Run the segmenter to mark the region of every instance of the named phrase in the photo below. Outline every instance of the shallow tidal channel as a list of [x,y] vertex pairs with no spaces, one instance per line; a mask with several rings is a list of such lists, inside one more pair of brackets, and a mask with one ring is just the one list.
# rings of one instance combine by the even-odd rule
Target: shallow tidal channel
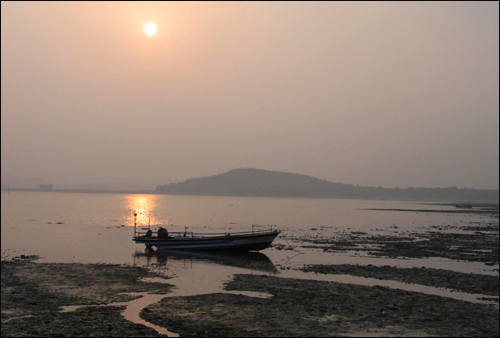
[[[301,280],[329,282],[376,287],[380,287],[443,297],[478,304],[498,306],[498,295],[463,292],[456,289],[392,280],[386,274],[385,279],[355,276],[352,271],[338,274],[333,268],[330,272],[321,265],[309,265],[300,270],[276,267],[264,254],[257,254],[240,257],[240,264],[245,267],[230,266],[232,259],[228,259],[223,255],[214,255],[206,253],[191,254],[185,253],[180,255],[170,254],[138,254],[134,263],[138,265],[144,264],[156,274],[164,277],[154,277],[140,278],[139,281],[146,283],[161,283],[173,286],[168,294],[155,294],[154,292],[134,293],[129,294],[140,298],[125,302],[119,302],[100,305],[104,306],[126,306],[122,314],[126,319],[134,323],[144,325],[155,330],[160,334],[178,337],[178,333],[170,331],[171,329],[153,324],[140,317],[141,311],[165,298],[188,297],[216,294],[229,294],[266,299],[275,296],[269,293],[250,291],[229,291],[224,288],[238,275],[268,276]],[[64,306],[61,312],[75,311],[83,305]],[[370,267],[358,267],[358,274],[371,275],[364,270]],[[494,276],[486,275],[482,278],[489,278],[489,282],[494,281]],[[371,270],[388,270],[383,268],[371,266]],[[404,271],[405,269],[394,268],[394,271]],[[290,255],[286,255],[290,265]],[[431,270],[440,271],[434,269],[427,269],[426,273]],[[305,251],[312,249],[301,249]]]

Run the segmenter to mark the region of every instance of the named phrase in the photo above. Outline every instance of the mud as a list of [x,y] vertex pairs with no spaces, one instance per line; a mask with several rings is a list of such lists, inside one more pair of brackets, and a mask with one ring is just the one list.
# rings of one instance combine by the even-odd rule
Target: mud
[[[485,222],[466,226],[449,225],[445,226],[432,226],[420,232],[406,233],[392,236],[386,235],[372,235],[362,232],[354,232],[341,239],[323,239],[319,240],[303,239],[304,242],[308,242],[315,245],[309,247],[321,248],[326,252],[341,252],[354,250],[365,252],[370,255],[381,257],[400,258],[415,258],[438,257],[457,260],[481,262],[491,265],[499,264],[499,228],[498,223]],[[308,247],[306,243],[303,247]]]
[[[226,291],[251,291],[271,294],[271,298],[255,298],[241,295],[221,293],[183,297],[169,297],[147,307],[141,313],[141,317],[149,322],[185,337],[286,336],[437,336],[487,337],[499,335],[499,318],[498,307],[499,277],[425,268],[399,268],[388,266],[328,265],[305,265],[301,270],[323,274],[343,274],[412,283],[483,295],[487,298],[496,300],[497,304],[478,304],[437,296],[376,286],[366,286],[317,281],[281,278],[273,276],[275,268],[267,258],[220,255],[220,263],[235,266],[246,265],[268,272],[269,275],[238,274],[224,286]],[[121,314],[125,306],[94,306],[135,300],[140,292],[169,295],[173,286],[162,283],[143,283],[141,279],[159,276],[147,268],[115,265],[84,264],[36,263],[36,257],[21,256],[1,263],[1,335],[24,337],[81,337],[102,336],[125,337],[149,337],[162,336],[154,329],[127,321]],[[303,246],[313,245],[320,250],[338,252],[357,250],[378,257],[443,257],[478,262],[491,266],[498,263],[498,222],[485,222],[454,229],[450,226],[402,236],[373,236],[358,232],[339,240],[303,241]],[[95,305],[80,308],[72,312],[60,312],[63,307],[72,305]]]
[[181,298],[165,298],[159,303],[151,306],[143,312],[143,317],[157,325],[169,327],[173,332],[181,332],[183,336],[227,337],[236,336],[308,336],[312,337],[323,336],[375,335],[384,336],[498,336],[498,307],[479,305],[456,300],[381,287],[360,286],[328,282],[308,281],[267,276],[239,275],[225,286],[227,290],[243,290],[269,293],[275,295],[268,299],[260,299],[228,294],[204,295]]
[[440,269],[424,268],[398,268],[387,266],[378,267],[370,265],[366,266],[354,265],[346,265],[308,265],[301,270],[307,272],[313,272],[327,274],[349,275],[386,280],[391,280],[403,282],[443,288],[475,294],[489,295],[499,297],[499,276],[469,274]]
[[138,297],[121,293],[140,292],[168,293],[169,286],[164,284],[144,283],[136,282],[139,277],[152,276],[146,269],[111,265],[56,264],[38,263],[26,259],[13,261],[1,261],[1,336],[22,337],[48,337],[52,336],[69,337],[93,337],[105,336],[128,337],[142,337],[159,336],[156,331],[147,327],[127,321],[120,315],[125,307],[84,307],[73,312],[61,313],[61,307],[71,305],[97,305],[128,301]]

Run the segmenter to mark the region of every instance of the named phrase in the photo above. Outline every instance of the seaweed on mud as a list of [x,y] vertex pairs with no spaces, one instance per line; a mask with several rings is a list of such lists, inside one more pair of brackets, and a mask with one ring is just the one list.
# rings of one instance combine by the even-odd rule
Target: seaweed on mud
[[301,271],[328,274],[342,274],[385,280],[393,280],[407,283],[411,283],[437,287],[441,287],[476,294],[499,296],[499,280],[498,276],[482,275],[462,273],[448,270],[428,268],[423,267],[419,268],[400,268],[388,266],[356,265],[343,264],[341,265],[308,265],[303,267]]
[[475,232],[457,233],[451,233],[436,231],[429,231],[425,233],[412,233],[406,236],[375,235],[362,237],[356,236],[349,237],[351,238],[339,240],[335,238],[318,240],[304,239],[303,242],[309,242],[315,244],[315,246],[305,245],[301,247],[310,248],[321,248],[325,251],[344,251],[351,250],[364,251],[373,256],[420,258],[433,257],[439,257],[457,260],[484,262],[490,264],[498,264],[499,260],[498,231],[489,231],[496,226],[489,224],[486,226],[478,226],[473,228]]
[[138,292],[156,289],[160,287],[168,290],[169,286],[138,282],[137,278],[150,275],[148,271],[142,268],[124,267],[115,265],[36,263],[27,260],[1,261],[1,297],[2,317],[1,336],[37,337],[58,336],[160,336],[155,330],[126,320],[120,313],[124,308],[112,307],[84,307],[73,312],[63,313],[59,312],[63,306],[74,305],[89,305],[106,304],[111,302],[131,300],[137,296],[123,295],[119,293],[134,291]]
[[[372,254],[378,256],[419,258],[426,257],[440,257],[457,260],[499,263],[498,239],[498,235],[494,236],[483,234],[464,234],[448,233],[432,232],[427,235],[427,240],[409,242],[389,241],[391,242],[383,241],[377,251],[372,251]],[[377,242],[376,238],[373,242]]]

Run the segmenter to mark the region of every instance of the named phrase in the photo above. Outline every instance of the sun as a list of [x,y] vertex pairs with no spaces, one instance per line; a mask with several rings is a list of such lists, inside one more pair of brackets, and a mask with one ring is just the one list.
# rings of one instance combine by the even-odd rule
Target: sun
[[156,32],[156,26],[152,23],[148,23],[144,28],[144,30],[146,34],[151,36],[155,34]]

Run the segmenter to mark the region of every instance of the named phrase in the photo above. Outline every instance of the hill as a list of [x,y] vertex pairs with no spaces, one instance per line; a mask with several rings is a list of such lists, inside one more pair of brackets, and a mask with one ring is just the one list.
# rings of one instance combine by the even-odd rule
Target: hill
[[236,169],[222,174],[201,178],[194,178],[178,183],[173,183],[156,186],[156,192],[165,194],[225,196],[282,197],[321,198],[357,198],[435,200],[465,200],[469,201],[482,200],[499,201],[499,190],[492,190],[460,189],[455,187],[447,188],[413,188],[401,189],[397,188],[363,187],[347,184],[335,183],[301,174],[279,172],[257,169]]

